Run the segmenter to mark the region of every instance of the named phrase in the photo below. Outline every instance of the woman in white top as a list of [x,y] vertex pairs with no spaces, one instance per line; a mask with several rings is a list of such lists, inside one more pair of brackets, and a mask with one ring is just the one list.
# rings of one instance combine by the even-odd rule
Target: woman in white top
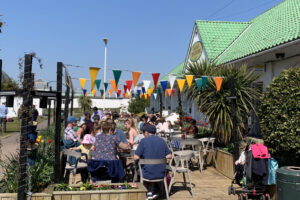
[[139,133],[135,125],[135,123],[133,119],[131,118],[127,120],[126,119],[125,126],[128,130],[129,128],[129,136],[128,143],[133,147],[131,148],[136,149],[139,142],[143,137],[143,134],[139,134]]

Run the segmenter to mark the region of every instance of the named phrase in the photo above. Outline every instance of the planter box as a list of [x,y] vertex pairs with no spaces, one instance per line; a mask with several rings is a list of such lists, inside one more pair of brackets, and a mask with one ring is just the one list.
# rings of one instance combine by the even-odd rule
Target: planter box
[[[233,155],[229,153],[219,149],[215,149],[215,156],[217,165],[216,170],[218,171],[225,176],[231,179],[233,179],[234,173],[234,160]],[[214,165],[211,153],[209,153],[208,157],[207,155],[206,163],[208,163]]]
[[137,188],[139,189],[131,189],[125,190],[127,189],[119,190],[101,190],[81,191],[54,191],[53,194],[53,199],[56,200],[100,200],[98,199],[105,200],[135,200],[146,199],[146,194],[147,190],[146,189],[141,183],[137,183]]
[[[32,195],[31,199],[34,200],[52,200],[52,196],[51,194],[43,193],[36,193]],[[0,200],[17,200],[17,193],[0,193]],[[27,199],[29,199],[28,196]]]

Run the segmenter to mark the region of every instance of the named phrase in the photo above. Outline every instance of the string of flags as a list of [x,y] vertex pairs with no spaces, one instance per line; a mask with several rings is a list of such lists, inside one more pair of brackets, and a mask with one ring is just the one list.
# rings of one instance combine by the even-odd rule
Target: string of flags
[[[151,97],[154,99],[156,99],[158,95],[163,94],[166,96],[175,96],[176,91],[174,87],[176,82],[178,86],[179,92],[182,92],[186,84],[190,89],[194,80],[199,92],[205,90],[209,76],[202,76],[196,79],[194,75],[185,75],[185,79],[177,79],[176,75],[170,74],[168,76],[169,80],[158,81],[161,73],[152,73],[152,80],[142,80],[142,86],[137,86],[142,72],[132,72],[132,80],[126,80],[123,88],[119,88],[120,78],[122,74],[122,70],[113,70],[114,79],[113,79],[108,82],[102,82],[101,79],[97,79],[97,76],[101,68],[94,67],[90,67],[89,70],[90,74],[91,88],[91,92],[94,97],[97,96],[97,91],[99,91],[100,97],[102,99],[108,90],[109,97],[112,97],[114,92],[116,98],[120,97],[132,99],[130,98],[134,97],[139,99],[143,98],[147,99]],[[82,90],[84,96],[88,96],[88,91],[85,87],[86,83],[88,79],[83,78],[79,78],[79,80]],[[216,85],[216,90],[220,92],[222,84],[223,77],[212,77]],[[111,89],[107,89],[110,82]],[[157,87],[159,81],[160,82],[160,87]],[[153,86],[151,86],[151,81],[153,81]],[[103,84],[103,89],[101,89],[101,84]],[[170,88],[167,88],[169,84]]]

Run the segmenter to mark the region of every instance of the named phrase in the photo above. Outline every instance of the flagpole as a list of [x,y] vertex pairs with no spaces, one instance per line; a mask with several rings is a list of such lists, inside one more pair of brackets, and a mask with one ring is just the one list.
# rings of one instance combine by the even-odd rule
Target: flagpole
[[[104,84],[106,81],[106,66],[107,52],[107,46],[108,40],[107,38],[103,38],[103,42],[105,43],[105,48],[104,63]],[[104,86],[104,99],[103,108],[103,112],[105,109],[105,98],[106,90]]]

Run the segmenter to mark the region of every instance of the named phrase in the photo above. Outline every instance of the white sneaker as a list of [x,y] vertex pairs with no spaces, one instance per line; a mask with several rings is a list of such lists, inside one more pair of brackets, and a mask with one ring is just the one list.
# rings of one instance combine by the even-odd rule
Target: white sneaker
[[152,200],[153,199],[153,195],[152,192],[147,192],[146,197],[147,197],[146,200]]
[[152,199],[156,199],[160,196],[158,195],[160,194],[156,193],[152,195]]

